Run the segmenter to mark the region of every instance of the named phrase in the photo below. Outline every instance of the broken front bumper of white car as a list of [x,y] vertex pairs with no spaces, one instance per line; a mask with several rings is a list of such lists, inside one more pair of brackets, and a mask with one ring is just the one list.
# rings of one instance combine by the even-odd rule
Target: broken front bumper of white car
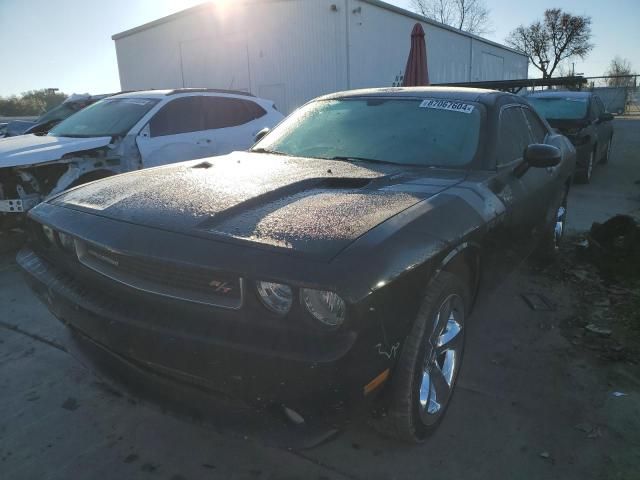
[[27,197],[18,199],[6,199],[0,200],[0,213],[22,213],[26,212],[38,204],[41,200],[40,196],[36,194],[37,195],[31,195]]

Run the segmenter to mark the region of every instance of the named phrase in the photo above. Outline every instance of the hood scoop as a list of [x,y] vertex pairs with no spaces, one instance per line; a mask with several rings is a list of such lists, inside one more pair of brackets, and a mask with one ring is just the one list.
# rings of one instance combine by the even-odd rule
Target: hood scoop
[[210,233],[235,239],[277,247],[314,253],[326,252],[329,245],[334,254],[370,229],[421,200],[420,196],[398,192],[388,192],[366,187],[373,182],[369,179],[337,178],[301,182],[296,189],[280,189],[232,208],[202,225]]
[[309,198],[321,192],[326,195],[336,192],[352,193],[365,187],[372,183],[372,178],[345,177],[347,178],[336,177],[338,178],[313,178],[299,181],[248,199],[220,212],[201,224],[199,228],[220,233],[216,228],[216,226],[246,215],[249,212],[263,211],[271,206],[283,206],[295,199]]

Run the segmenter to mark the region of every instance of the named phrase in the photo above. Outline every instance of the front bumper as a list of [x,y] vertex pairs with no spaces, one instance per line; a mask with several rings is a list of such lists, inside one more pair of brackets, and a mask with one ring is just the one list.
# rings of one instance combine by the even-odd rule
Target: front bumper
[[251,329],[244,323],[236,323],[238,313],[202,307],[189,307],[176,302],[172,305],[140,293],[120,291],[103,282],[93,284],[59,269],[29,248],[25,248],[16,257],[30,286],[56,317],[105,355],[167,379],[249,402],[261,404],[279,402],[302,410],[311,405],[328,405],[343,401],[353,403],[363,399],[363,387],[384,368],[373,354],[370,359],[362,358],[362,348],[371,352],[366,332],[362,335],[351,332],[330,335],[306,334],[280,329],[261,328],[259,321]]

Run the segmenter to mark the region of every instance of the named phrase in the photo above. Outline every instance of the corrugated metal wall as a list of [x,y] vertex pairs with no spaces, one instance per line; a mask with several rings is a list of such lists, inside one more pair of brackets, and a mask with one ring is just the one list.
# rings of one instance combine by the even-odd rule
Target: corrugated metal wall
[[[125,35],[116,35],[116,47],[122,88],[126,90],[154,88],[204,87],[246,90],[275,101],[281,110],[288,113],[310,99],[326,93],[353,88],[392,86],[404,70],[410,44],[410,33],[417,20],[363,0],[263,0],[257,3],[248,0],[229,2],[222,7],[210,4],[195,8]],[[508,50],[430,23],[422,23],[426,33],[430,78],[433,83],[522,78],[527,76],[527,59]]]

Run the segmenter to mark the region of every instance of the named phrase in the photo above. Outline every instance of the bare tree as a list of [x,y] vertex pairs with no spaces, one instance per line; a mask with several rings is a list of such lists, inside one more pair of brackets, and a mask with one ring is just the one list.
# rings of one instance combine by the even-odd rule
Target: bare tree
[[475,34],[482,34],[490,31],[490,11],[486,6],[483,0],[412,0],[413,7],[416,12],[428,18],[464,31]]
[[550,78],[563,60],[573,57],[585,58],[594,46],[590,43],[591,35],[591,17],[585,16],[575,16],[558,8],[545,10],[543,21],[537,21],[528,26],[520,26],[510,33],[506,40],[508,45],[526,54],[534,67],[541,71],[544,78]]
[[617,87],[628,87],[633,83],[633,79],[630,77],[620,77],[623,76],[632,74],[632,68],[629,60],[616,56],[611,62],[608,71],[604,74],[613,78],[606,79],[608,86]]

